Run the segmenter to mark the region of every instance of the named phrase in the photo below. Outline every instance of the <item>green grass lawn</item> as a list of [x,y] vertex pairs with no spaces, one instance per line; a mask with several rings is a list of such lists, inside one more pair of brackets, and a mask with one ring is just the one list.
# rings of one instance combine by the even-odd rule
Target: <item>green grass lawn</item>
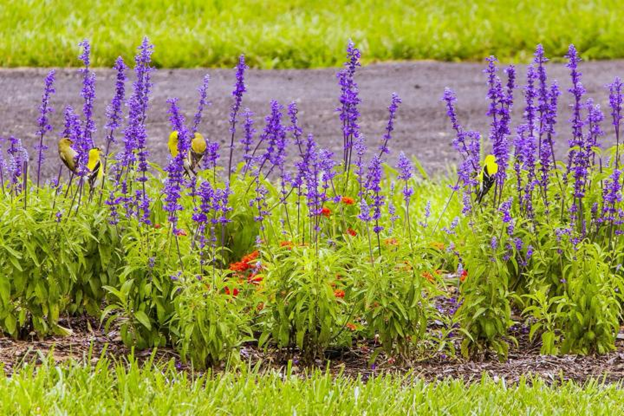
[[[163,366],[138,366],[135,362],[113,364],[104,358],[92,367],[71,363],[57,366],[47,361],[38,368],[32,365],[20,369],[10,377],[0,376],[0,414],[65,414],[114,415],[118,414],[155,415],[179,414],[198,415],[329,415],[366,414],[370,415],[441,414],[457,415],[542,414],[548,415],[621,414],[624,410],[624,392],[619,385],[603,385],[596,381],[581,385],[566,382],[554,387],[538,379],[526,379],[516,385],[507,385],[487,379],[469,385],[457,380],[447,380],[437,383],[427,383],[411,375],[377,376],[366,381],[345,377],[336,377],[317,371],[305,377],[275,373],[259,374],[252,370],[237,368],[215,375],[191,376],[176,369],[174,363]],[[430,193],[438,191],[439,197],[434,206],[442,204],[445,198],[440,184],[431,184],[417,195],[424,201]],[[459,208],[453,204],[452,208],[455,212]]]
[[386,1],[364,0],[278,0],[269,2],[256,0],[237,1],[211,0],[141,0],[129,2],[118,0],[79,2],[68,0],[17,0],[0,4],[0,66],[78,66],[78,42],[84,38],[92,39],[94,49],[94,63],[98,66],[111,66],[118,54],[130,59],[143,36],[147,34],[156,46],[155,64],[162,67],[234,66],[238,54],[244,52],[252,66],[264,68],[305,68],[337,65],[344,60],[344,46],[350,37],[359,45],[367,61],[418,59],[457,60],[479,60],[493,53],[502,58],[526,59],[539,41],[543,43],[549,56],[564,56],[568,43],[575,43],[585,58],[604,59],[624,57],[624,10],[618,0],[592,0],[585,2],[562,0],[528,0],[519,2],[511,0]]
[[539,380],[522,380],[519,384],[511,386],[485,378],[479,382],[470,384],[455,380],[427,383],[413,376],[378,376],[365,381],[340,376],[336,377],[316,371],[305,377],[272,373],[260,375],[252,371],[193,377],[177,371],[172,363],[168,366],[144,366],[119,364],[112,366],[104,358],[93,368],[72,364],[57,366],[46,363],[38,369],[30,366],[7,378],[0,378],[0,414],[88,414],[92,415],[125,414],[198,414],[319,415],[367,414],[371,415],[392,414],[450,414],[454,415],[527,414],[620,414],[624,407],[624,391],[618,385],[603,385],[597,382],[589,382],[582,386],[569,382],[552,387]]

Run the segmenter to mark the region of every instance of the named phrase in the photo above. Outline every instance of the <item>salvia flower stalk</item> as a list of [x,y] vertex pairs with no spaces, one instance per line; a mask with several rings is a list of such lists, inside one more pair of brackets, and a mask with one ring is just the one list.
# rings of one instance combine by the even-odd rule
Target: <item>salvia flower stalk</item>
[[55,77],[55,70],[51,70],[45,78],[44,83],[44,89],[40,109],[40,115],[38,119],[38,130],[39,142],[36,148],[38,153],[37,162],[37,190],[40,185],[40,174],[45,155],[45,151],[48,147],[44,142],[44,137],[46,133],[52,130],[49,118],[49,114],[53,112],[53,109],[50,104],[51,95],[55,93],[54,85]]
[[232,163],[234,148],[234,141],[239,110],[240,110],[244,93],[247,91],[244,79],[246,67],[244,55],[240,55],[239,62],[236,68],[236,80],[235,87],[232,93],[234,101],[233,101],[230,113],[230,130],[231,136],[229,152],[228,171],[227,170],[228,182],[230,181],[232,170]]
[[347,47],[347,59],[342,70],[337,73],[337,76],[341,90],[340,101],[340,105],[336,110],[342,123],[343,137],[343,163],[348,175],[350,168],[352,149],[360,134],[360,128],[358,123],[359,113],[358,106],[360,102],[358,86],[355,80],[355,73],[360,64],[361,53],[350,40]]

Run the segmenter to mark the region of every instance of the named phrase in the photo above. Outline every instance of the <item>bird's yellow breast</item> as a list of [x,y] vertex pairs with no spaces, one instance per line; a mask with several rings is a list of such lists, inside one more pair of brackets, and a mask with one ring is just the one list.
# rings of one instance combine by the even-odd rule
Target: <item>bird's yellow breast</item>
[[194,137],[191,143],[191,147],[194,153],[203,154],[206,150],[207,146],[206,141],[202,135],[198,133],[195,133]]
[[169,151],[171,156],[175,158],[178,154],[178,131],[173,131],[170,135],[169,137],[168,144]]

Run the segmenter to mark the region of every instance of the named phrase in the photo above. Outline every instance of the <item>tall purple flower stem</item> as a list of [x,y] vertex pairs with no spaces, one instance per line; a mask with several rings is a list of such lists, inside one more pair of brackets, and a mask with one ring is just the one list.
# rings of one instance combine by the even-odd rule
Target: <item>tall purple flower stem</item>
[[38,124],[39,128],[38,132],[39,138],[39,143],[37,149],[38,153],[37,164],[37,193],[40,185],[40,175],[41,169],[44,159],[44,151],[48,148],[44,143],[44,137],[46,133],[52,130],[48,115],[53,112],[53,108],[50,105],[50,96],[55,93],[54,85],[55,77],[55,70],[51,70],[46,77],[43,84],[45,85],[40,108],[40,116],[38,120]]

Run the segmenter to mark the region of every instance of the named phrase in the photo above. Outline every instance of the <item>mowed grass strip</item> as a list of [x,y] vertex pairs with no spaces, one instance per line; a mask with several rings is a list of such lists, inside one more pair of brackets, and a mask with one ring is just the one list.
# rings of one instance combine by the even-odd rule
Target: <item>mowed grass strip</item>
[[102,358],[93,368],[70,362],[57,367],[47,360],[41,367],[28,366],[7,377],[0,378],[0,413],[5,414],[88,414],[92,415],[125,414],[244,414],[273,415],[420,414],[482,415],[509,414],[620,414],[624,406],[624,391],[617,385],[604,385],[594,380],[581,385],[565,382],[551,386],[538,379],[522,379],[519,384],[509,385],[486,378],[471,384],[456,380],[428,383],[410,375],[405,376],[391,375],[372,377],[366,381],[314,371],[303,377],[276,373],[259,374],[251,370],[199,376],[177,371],[173,362],[166,366],[146,365],[142,367],[135,363],[114,365]]
[[537,43],[543,43],[549,56],[564,56],[569,43],[574,43],[586,59],[607,59],[624,57],[624,10],[618,0],[596,0],[585,2],[562,0],[528,0],[520,2],[509,0],[387,1],[363,0],[277,0],[269,2],[258,0],[145,0],[129,1],[115,0],[80,2],[69,0],[19,0],[0,3],[0,65],[7,67],[30,66],[79,66],[77,43],[84,38],[92,40],[95,66],[112,66],[116,56],[131,57],[145,34],[156,44],[155,64],[160,67],[233,67],[240,53],[246,53],[250,66],[264,68],[307,68],[339,65],[343,61],[346,42],[350,37],[362,50],[365,62],[376,61],[422,59],[451,60],[479,60],[493,53],[503,59],[526,60]]

